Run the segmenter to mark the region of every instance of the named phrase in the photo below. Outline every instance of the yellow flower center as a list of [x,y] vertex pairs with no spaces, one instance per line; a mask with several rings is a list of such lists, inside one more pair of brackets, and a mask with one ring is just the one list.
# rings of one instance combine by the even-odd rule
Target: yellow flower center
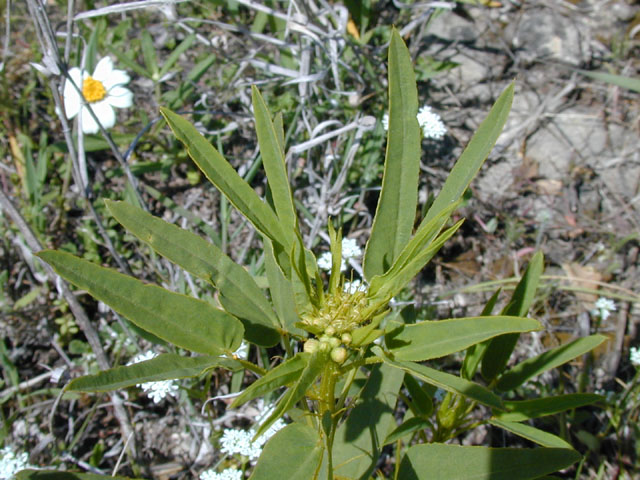
[[86,101],[90,103],[96,102],[101,100],[105,97],[107,93],[103,83],[89,76],[83,81],[82,93]]

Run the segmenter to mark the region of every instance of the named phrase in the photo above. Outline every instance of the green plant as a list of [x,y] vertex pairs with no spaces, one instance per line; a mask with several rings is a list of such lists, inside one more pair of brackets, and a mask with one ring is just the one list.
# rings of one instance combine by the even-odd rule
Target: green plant
[[[597,335],[580,339],[506,368],[521,333],[542,329],[538,321],[526,318],[543,270],[542,254],[535,255],[502,312],[492,315],[499,293],[493,294],[481,316],[411,323],[390,310],[389,302],[405,288],[463,223],[449,224],[450,217],[502,131],[513,97],[513,84],[503,92],[454,167],[442,189],[414,232],[420,151],[417,92],[409,54],[399,34],[393,32],[389,52],[390,121],[382,188],[363,262],[367,291],[346,292],[340,267],[342,256],[341,230],[328,223],[333,265],[327,283],[319,271],[314,254],[304,245],[285,164],[283,116],[272,117],[257,89],[253,89],[253,105],[258,140],[269,189],[266,203],[203,136],[187,120],[164,108],[162,114],[199,169],[262,235],[270,301],[251,275],[214,245],[125,202],[106,201],[107,208],[120,224],[160,254],[217,289],[220,306],[151,285],[60,251],[44,251],[37,254],[66,279],[108,305],[142,329],[198,356],[167,353],[142,362],[75,379],[66,388],[73,391],[98,392],[127,387],[141,383],[196,376],[214,368],[251,371],[261,377],[235,398],[232,407],[286,388],[272,412],[254,432],[257,438],[286,413],[294,420],[269,440],[252,473],[251,479],[295,478],[364,479],[372,477],[384,446],[395,445],[394,479],[448,478],[533,479],[569,466],[581,458],[565,439],[529,425],[528,420],[580,407],[600,400],[599,395],[572,393],[552,397],[517,400],[517,389],[530,379],[591,350],[605,339]],[[488,423],[538,444],[540,448],[497,448],[462,446],[444,443],[473,428]],[[281,345],[284,360],[269,371],[233,354],[244,340],[264,348]],[[423,364],[459,352],[465,352],[459,376]],[[398,397],[409,407],[400,426],[394,424]],[[17,478],[37,478],[43,472],[23,471]],[[436,387],[447,392],[442,400],[434,400]],[[81,473],[76,478],[95,478]]]

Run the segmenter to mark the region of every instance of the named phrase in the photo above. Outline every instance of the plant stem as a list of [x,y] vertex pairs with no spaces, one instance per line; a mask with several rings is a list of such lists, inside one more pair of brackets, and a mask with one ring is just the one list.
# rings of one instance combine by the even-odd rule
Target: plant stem
[[334,417],[335,405],[335,388],[337,372],[336,365],[332,360],[327,359],[322,375],[320,387],[320,394],[319,411],[321,422],[327,412],[330,416],[331,420],[329,431],[325,431],[326,438],[327,458],[327,480],[333,480],[333,470],[332,447],[337,421]]

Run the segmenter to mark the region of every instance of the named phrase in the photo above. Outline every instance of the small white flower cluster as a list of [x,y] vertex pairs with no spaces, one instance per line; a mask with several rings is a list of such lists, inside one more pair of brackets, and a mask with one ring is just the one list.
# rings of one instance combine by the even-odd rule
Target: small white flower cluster
[[239,429],[225,429],[222,437],[220,441],[222,452],[228,455],[239,454],[253,460],[257,459],[260,455],[264,445],[273,435],[286,426],[285,422],[280,418],[263,434],[252,443],[252,439],[255,433],[253,430],[246,431]]
[[[362,250],[354,239],[344,238],[342,241],[342,252],[341,271],[346,271],[346,260],[357,257],[362,256]],[[331,252],[325,252],[320,257],[317,263],[319,268],[330,272],[332,264],[332,259]]]
[[348,281],[344,283],[343,288],[344,291],[351,294],[354,294],[359,291],[364,292],[368,291],[366,285],[362,283],[360,279],[356,279],[351,282]]
[[[179,388],[177,382],[174,380],[164,380],[166,381],[148,382],[135,385],[140,387],[146,394],[156,404],[160,403],[163,400],[169,395],[176,397],[178,396]],[[148,350],[148,352],[140,354],[133,358],[127,365],[130,365],[153,359],[157,356],[154,352]]]
[[228,468],[220,473],[216,473],[214,469],[210,469],[200,474],[200,480],[241,480],[243,475],[242,471],[235,468]]
[[602,320],[606,320],[610,316],[611,312],[616,311],[616,306],[613,300],[604,297],[600,297],[595,303],[595,309],[593,309],[591,313],[595,316],[599,316]]
[[629,357],[632,364],[636,367],[640,367],[640,348],[635,347],[631,347],[630,350],[630,357]]
[[446,127],[442,121],[440,116],[434,112],[433,113],[431,106],[425,105],[419,111],[417,115],[417,119],[423,132],[424,137],[427,138],[439,140],[443,138],[447,131]]
[[16,454],[11,447],[4,447],[0,452],[0,480],[11,480],[17,472],[30,467],[28,463],[28,454],[26,453]]
[[[447,129],[441,118],[437,113],[433,112],[431,106],[425,105],[420,108],[416,117],[423,133],[424,138],[439,140],[443,138],[447,131]],[[389,127],[389,116],[386,112],[383,116],[382,121],[383,128],[387,131]]]

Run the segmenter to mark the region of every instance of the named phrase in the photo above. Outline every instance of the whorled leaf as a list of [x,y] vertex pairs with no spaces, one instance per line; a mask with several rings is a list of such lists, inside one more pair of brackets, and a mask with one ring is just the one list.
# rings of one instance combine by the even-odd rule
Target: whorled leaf
[[435,443],[411,446],[400,463],[399,477],[403,480],[427,480],[435,479],[458,480],[525,480],[536,479],[544,475],[567,467],[578,461],[582,457],[576,451],[568,449],[552,448],[494,448],[478,446],[464,446],[440,444]]
[[163,381],[197,376],[210,369],[220,367],[230,370],[242,368],[241,364],[230,358],[205,356],[197,357],[186,357],[170,353],[160,355],[152,359],[126,366],[120,366],[91,375],[87,375],[73,380],[68,384],[67,389],[73,391],[94,392],[109,391],[124,388],[143,383]]
[[225,353],[231,353],[239,347],[243,337],[244,329],[240,321],[222,310],[215,308],[204,301],[169,291],[154,285],[148,285],[136,279],[107,268],[102,267],[64,252],[45,250],[36,254],[43,260],[50,264],[58,274],[79,288],[87,290],[93,297],[103,302],[141,328],[179,347],[203,354],[216,356]]

